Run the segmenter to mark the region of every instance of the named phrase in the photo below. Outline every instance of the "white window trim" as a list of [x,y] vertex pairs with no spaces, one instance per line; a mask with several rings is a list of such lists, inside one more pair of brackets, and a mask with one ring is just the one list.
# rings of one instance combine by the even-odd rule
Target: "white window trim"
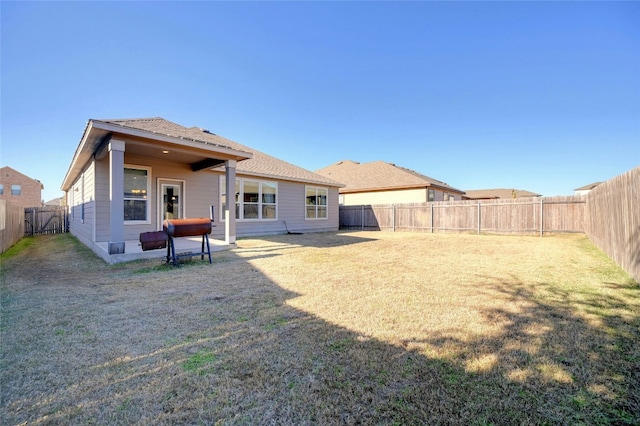
[[[329,188],[320,186],[305,185],[304,196],[304,214],[305,220],[314,221],[324,220],[325,221],[329,219]],[[326,204],[324,205],[326,209],[326,217],[317,217],[318,205],[315,205],[316,209],[316,217],[312,218],[307,217],[307,209],[310,205],[306,204],[306,195],[308,189],[316,189],[316,198],[318,189],[322,189],[322,190],[326,191]]]
[[[259,184],[258,205],[259,218],[244,218],[244,210],[240,208],[240,217],[236,218],[236,222],[269,222],[278,221],[279,211],[279,191],[278,182],[270,180],[248,177],[236,177],[236,183],[239,183],[240,194],[237,198],[242,201],[244,191],[244,182],[247,181],[257,182]],[[263,183],[270,185],[275,187],[276,203],[267,203],[264,205],[275,205],[275,218],[262,218],[262,208],[263,204],[262,199],[262,187]],[[226,190],[225,184],[226,180],[226,176],[222,175],[219,180],[220,186],[219,196],[220,214],[220,222],[225,222],[224,209],[222,198]],[[235,206],[231,210],[232,214],[235,214]],[[234,194],[232,199],[236,199]],[[238,204],[243,204],[240,200]],[[256,203],[248,203],[252,205]]]
[[[145,200],[147,203],[146,216],[146,220],[124,220],[124,226],[130,225],[151,224],[151,196],[152,176],[151,172],[152,168],[147,166],[136,165],[130,164],[124,164],[123,174],[124,176],[124,169],[134,169],[143,170],[147,171],[147,199]],[[122,195],[124,201],[124,192]]]

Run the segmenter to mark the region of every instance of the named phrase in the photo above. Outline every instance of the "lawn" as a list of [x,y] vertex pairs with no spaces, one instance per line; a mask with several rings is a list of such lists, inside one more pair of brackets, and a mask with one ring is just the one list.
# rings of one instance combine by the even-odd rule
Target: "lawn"
[[214,265],[195,260],[175,268],[154,260],[107,266],[69,235],[26,239],[2,256],[0,370],[2,424],[463,424],[467,425],[560,424],[640,424],[640,286],[581,235],[540,237],[363,232],[274,236],[239,240],[237,250],[214,254]]

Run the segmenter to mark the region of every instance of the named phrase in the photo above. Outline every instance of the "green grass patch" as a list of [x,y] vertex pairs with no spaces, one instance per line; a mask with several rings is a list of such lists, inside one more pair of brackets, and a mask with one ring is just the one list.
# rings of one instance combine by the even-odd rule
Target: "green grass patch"
[[12,246],[6,251],[0,255],[0,262],[6,261],[20,254],[31,247],[36,244],[36,237],[25,237],[20,240]]
[[203,375],[213,371],[212,364],[218,359],[214,353],[207,351],[200,351],[193,355],[183,362],[182,366],[183,370],[190,372],[195,372],[199,374],[199,375]]

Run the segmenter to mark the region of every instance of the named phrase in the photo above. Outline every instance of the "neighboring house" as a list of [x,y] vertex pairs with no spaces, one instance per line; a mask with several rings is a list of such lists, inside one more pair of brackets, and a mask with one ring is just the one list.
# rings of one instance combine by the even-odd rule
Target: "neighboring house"
[[43,204],[46,206],[50,206],[54,207],[63,206],[65,205],[65,198],[63,197],[59,197],[48,201]]
[[603,182],[597,182],[587,185],[583,186],[579,188],[574,189],[574,195],[585,195],[587,194],[593,189],[602,183]]
[[474,200],[497,199],[508,199],[528,197],[541,197],[541,194],[534,193],[529,191],[516,189],[506,189],[503,188],[499,189],[492,189],[470,190],[465,191],[466,194],[463,199]]
[[[151,257],[140,252],[138,241],[141,233],[160,230],[164,219],[213,216],[212,238],[223,240],[228,247],[233,247],[237,237],[284,233],[288,231],[304,232],[337,231],[339,226],[338,201],[338,183],[332,180],[196,127],[187,128],[161,118],[89,120],[62,184],[70,214],[69,223],[71,233],[109,263],[141,257]],[[230,193],[235,205],[227,212],[226,195]],[[163,256],[163,250],[156,250],[156,255]]]
[[0,169],[0,199],[5,200],[21,207],[38,207],[42,205],[42,191],[44,187],[40,181],[25,175],[10,167],[6,166]]
[[464,192],[445,183],[405,168],[381,161],[377,161],[363,164],[349,160],[345,160],[316,171],[319,174],[346,185],[339,190],[340,196],[340,205],[364,205],[410,203],[417,203],[433,201],[439,201],[460,200]]

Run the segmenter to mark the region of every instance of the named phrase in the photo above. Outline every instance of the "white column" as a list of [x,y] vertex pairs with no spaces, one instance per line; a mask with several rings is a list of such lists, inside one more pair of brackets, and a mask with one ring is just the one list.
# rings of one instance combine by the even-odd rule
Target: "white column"
[[111,140],[108,146],[110,169],[110,229],[109,254],[125,253],[124,226],[124,160],[125,142],[117,140]]
[[235,206],[235,198],[236,164],[236,160],[228,160],[225,162],[226,196],[226,205],[224,213],[225,217],[225,242],[228,244],[235,244],[236,240],[236,229]]

